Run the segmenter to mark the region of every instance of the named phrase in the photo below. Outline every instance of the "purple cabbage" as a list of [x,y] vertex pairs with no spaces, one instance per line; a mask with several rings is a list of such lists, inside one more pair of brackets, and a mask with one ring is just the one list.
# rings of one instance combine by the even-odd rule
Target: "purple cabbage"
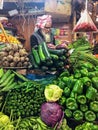
[[56,126],[58,124],[59,125],[62,120],[62,119],[64,115],[64,113],[62,109],[62,105],[61,107],[58,103],[54,102],[46,102],[42,104],[41,109],[41,118],[44,123],[48,125],[46,126],[52,127],[52,128]]

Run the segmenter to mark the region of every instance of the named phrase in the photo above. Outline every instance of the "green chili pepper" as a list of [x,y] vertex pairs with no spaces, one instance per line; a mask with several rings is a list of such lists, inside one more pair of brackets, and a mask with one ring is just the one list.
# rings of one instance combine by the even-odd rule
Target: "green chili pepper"
[[68,70],[66,70],[60,74],[60,77],[64,77],[68,76],[69,78],[70,74]]
[[95,121],[96,120],[96,116],[94,112],[89,110],[90,111],[85,112],[85,119],[88,121]]
[[86,98],[88,98],[90,100],[95,100],[96,94],[97,94],[97,90],[91,86],[89,87],[88,88],[86,92]]
[[66,101],[66,107],[71,110],[75,110],[79,107],[78,106],[75,99],[73,98],[67,98]]
[[82,111],[78,110],[77,110],[73,112],[73,115],[74,119],[78,121],[83,120],[83,115]]
[[85,104],[86,102],[86,97],[84,95],[81,95],[77,96],[77,101],[81,104]]
[[82,68],[81,70],[80,68],[80,73],[83,78],[85,75],[85,77],[88,76],[88,72],[87,68]]
[[71,116],[72,118],[72,111],[69,109],[65,109],[65,111],[64,112],[66,116],[70,118]]
[[88,106],[85,104],[81,104],[80,106],[80,110],[84,112],[86,112],[88,110]]
[[65,96],[69,97],[70,93],[70,88],[69,87],[65,87],[64,91],[63,92]]
[[93,77],[92,80],[93,85],[97,90],[98,88],[98,77]]
[[83,92],[83,82],[82,84],[81,80],[76,80],[74,87],[73,85],[73,90],[72,91],[78,94],[82,94]]
[[95,112],[98,112],[98,101],[92,101],[94,102],[90,102],[90,109]]

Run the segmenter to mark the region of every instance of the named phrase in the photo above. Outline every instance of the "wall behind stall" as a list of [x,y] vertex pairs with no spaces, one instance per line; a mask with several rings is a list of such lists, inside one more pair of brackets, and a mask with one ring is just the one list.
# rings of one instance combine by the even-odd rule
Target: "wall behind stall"
[[30,50],[30,37],[34,30],[35,20],[37,20],[32,17],[29,17],[19,16],[14,18],[13,18],[10,20],[16,27],[18,31],[17,32],[23,35],[26,41],[23,43],[26,49],[29,50]]

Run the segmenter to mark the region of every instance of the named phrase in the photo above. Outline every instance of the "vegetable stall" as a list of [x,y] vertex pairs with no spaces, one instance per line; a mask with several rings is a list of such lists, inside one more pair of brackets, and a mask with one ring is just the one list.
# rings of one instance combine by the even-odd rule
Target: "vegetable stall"
[[[93,50],[91,45],[84,37],[79,39],[71,44],[69,44],[67,48],[62,44],[59,49],[53,49],[47,46],[45,48],[45,53],[39,46],[37,53],[39,57],[39,59],[34,55],[36,50],[32,50],[32,54],[28,55],[22,47],[21,56],[25,55],[25,60],[29,57],[28,65],[32,65],[33,69],[39,69],[42,68],[44,62],[44,67],[50,68],[47,70],[41,69],[45,74],[45,71],[50,73],[51,72],[56,72],[59,64],[54,64],[55,62],[60,64],[61,68],[59,72],[51,75],[53,76],[44,77],[40,79],[33,79],[33,80],[29,78],[25,75],[20,74],[12,69],[6,69],[2,67],[0,69],[0,125],[0,129],[5,130],[31,130],[72,130],[86,129],[97,130],[98,128],[98,59],[92,54]],[[16,48],[13,47],[14,51],[17,51],[17,46],[19,50],[22,45],[16,44],[15,45]],[[0,53],[5,52],[6,46],[2,45]],[[62,54],[64,58],[63,60],[58,56]],[[20,62],[19,60],[16,60],[16,64]],[[9,49],[12,45],[7,45]],[[61,67],[60,59],[63,65]],[[45,63],[49,60],[49,64]],[[9,53],[10,49],[6,52]],[[35,64],[36,62],[37,68],[36,68]],[[2,55],[0,55],[2,60]],[[11,58],[9,63],[11,63]],[[9,58],[6,59],[9,61]],[[17,54],[17,56],[19,55],[21,54]],[[33,57],[33,61],[31,60]],[[38,62],[39,60],[40,58],[40,62]],[[25,64],[20,64],[23,65]]]

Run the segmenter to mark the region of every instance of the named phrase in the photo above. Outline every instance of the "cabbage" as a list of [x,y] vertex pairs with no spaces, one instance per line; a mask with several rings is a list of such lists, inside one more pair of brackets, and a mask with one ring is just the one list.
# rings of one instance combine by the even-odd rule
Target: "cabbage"
[[42,104],[41,107],[41,118],[44,123],[48,126],[53,128],[54,126],[55,128],[55,125],[59,124],[57,125],[59,125],[62,120],[62,119],[64,115],[62,108],[63,107],[58,104],[59,103],[53,102],[46,102]]
[[59,100],[59,99],[62,95],[63,90],[58,86],[53,84],[51,84],[45,87],[45,92],[44,90],[45,97],[47,101],[55,102],[55,101]]

